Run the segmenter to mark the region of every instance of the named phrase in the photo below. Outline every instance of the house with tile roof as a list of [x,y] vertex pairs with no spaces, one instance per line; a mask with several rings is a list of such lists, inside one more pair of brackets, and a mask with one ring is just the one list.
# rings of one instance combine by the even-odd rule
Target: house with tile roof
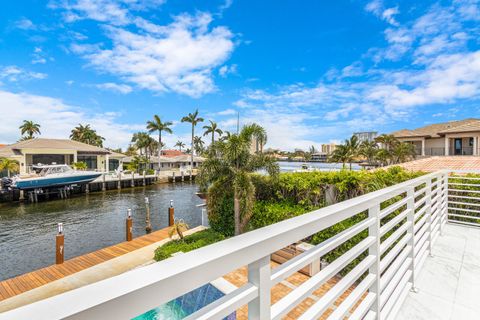
[[43,164],[66,164],[70,165],[76,162],[85,162],[89,170],[95,170],[107,172],[115,169],[120,166],[125,155],[111,151],[106,149],[67,139],[54,139],[37,138],[18,142],[14,144],[4,146],[0,148],[0,158],[6,158],[18,161],[20,165],[20,173],[28,173],[32,165]]
[[480,119],[472,118],[462,120],[428,125],[417,129],[404,129],[390,133],[403,142],[408,142],[414,144],[417,155],[422,156],[456,156],[463,155],[476,156],[480,155],[479,148],[480,126]]

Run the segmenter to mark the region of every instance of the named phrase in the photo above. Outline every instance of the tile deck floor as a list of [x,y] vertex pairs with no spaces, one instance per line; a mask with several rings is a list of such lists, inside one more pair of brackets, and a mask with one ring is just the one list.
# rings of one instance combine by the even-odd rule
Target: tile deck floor
[[416,285],[418,293],[410,292],[407,297],[398,314],[396,320],[480,320],[480,228],[446,224],[443,233],[438,238],[432,249],[433,257],[428,257],[420,271]]

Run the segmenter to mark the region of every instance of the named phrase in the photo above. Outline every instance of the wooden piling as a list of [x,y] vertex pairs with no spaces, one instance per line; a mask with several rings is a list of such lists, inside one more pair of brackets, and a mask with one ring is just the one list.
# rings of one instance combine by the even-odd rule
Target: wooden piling
[[62,264],[64,261],[64,238],[63,225],[62,223],[58,223],[58,233],[56,237],[56,264]]
[[169,226],[173,226],[174,224],[174,213],[173,200],[170,201],[170,206],[168,210],[169,216]]
[[146,186],[146,172],[144,169],[143,174],[143,186]]
[[172,178],[173,182],[176,182],[175,173],[175,171],[173,171],[172,174]]
[[106,173],[103,173],[102,176],[102,191],[106,191]]
[[126,227],[126,241],[132,241],[133,224],[133,220],[131,214],[131,209],[129,209],[127,210]]
[[131,185],[132,189],[135,185],[134,174],[136,173],[132,172]]
[[150,215],[149,198],[147,197],[145,197],[146,211],[146,229],[145,229],[147,234],[151,233],[152,232],[152,228],[150,219]]
[[181,171],[181,181],[184,182],[184,171]]
[[119,172],[118,177],[118,181],[117,188],[120,189],[121,189],[121,180],[122,174],[123,173]]

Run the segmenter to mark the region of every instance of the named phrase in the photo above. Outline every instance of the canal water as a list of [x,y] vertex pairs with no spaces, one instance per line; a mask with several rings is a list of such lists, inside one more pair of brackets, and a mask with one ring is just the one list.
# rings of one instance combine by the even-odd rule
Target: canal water
[[133,235],[137,237],[145,234],[145,197],[150,197],[151,223],[154,231],[166,227],[168,223],[168,208],[170,204],[170,200],[174,200],[175,214],[176,218],[182,218],[191,228],[201,224],[201,208],[195,207],[203,201],[195,195],[198,188],[195,184],[186,182],[173,184],[160,184],[144,187],[77,195],[69,199],[46,201],[35,204],[25,203],[0,203],[0,280],[9,278],[50,265],[55,263],[55,238],[57,231],[57,223],[62,222],[64,226],[65,240],[65,260],[77,256],[125,241],[125,220],[128,208],[132,208],[133,216]]

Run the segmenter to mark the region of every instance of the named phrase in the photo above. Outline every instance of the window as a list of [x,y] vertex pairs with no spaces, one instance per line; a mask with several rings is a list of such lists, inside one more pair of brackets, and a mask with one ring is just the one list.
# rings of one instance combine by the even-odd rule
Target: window
[[84,162],[87,164],[87,168],[91,170],[93,170],[97,169],[97,156],[80,156],[80,154],[77,158],[77,162]]

